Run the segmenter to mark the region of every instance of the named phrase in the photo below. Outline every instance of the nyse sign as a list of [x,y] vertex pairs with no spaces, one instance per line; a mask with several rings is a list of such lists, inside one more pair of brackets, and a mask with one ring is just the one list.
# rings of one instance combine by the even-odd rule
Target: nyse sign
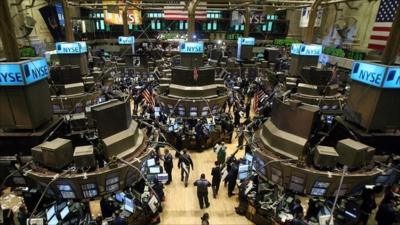
[[180,53],[203,53],[204,51],[204,46],[203,42],[184,42],[180,44]]
[[130,45],[134,44],[135,40],[134,36],[119,36],[118,39],[118,43],[121,45]]
[[383,87],[386,88],[393,88],[400,89],[400,67],[389,67],[387,73],[387,75],[384,82]]
[[321,55],[322,51],[322,45],[310,44],[310,45],[298,43],[294,43],[291,47],[291,54],[309,56],[317,56]]
[[77,54],[86,53],[87,51],[87,47],[86,42],[70,42],[72,43],[64,42],[57,42],[56,44],[56,48],[57,54]]
[[385,77],[386,67],[383,65],[373,64],[362,62],[355,62],[353,65],[351,76],[352,80],[354,80],[373,86],[378,87],[382,87],[383,82]]
[[248,38],[240,38],[242,37],[238,38],[238,44],[239,46],[243,45],[247,45],[254,46],[255,44],[255,38],[250,37]]
[[27,61],[23,61],[19,63],[6,63],[0,64],[0,86],[21,86],[28,85],[37,81],[47,78],[49,74],[48,66],[45,58],[38,58],[40,59],[35,59]]

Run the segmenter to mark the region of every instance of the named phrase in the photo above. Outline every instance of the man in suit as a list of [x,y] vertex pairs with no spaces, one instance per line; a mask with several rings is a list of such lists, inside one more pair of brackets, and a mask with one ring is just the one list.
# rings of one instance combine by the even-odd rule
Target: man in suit
[[164,162],[164,168],[168,175],[168,182],[167,180],[166,185],[170,184],[172,180],[172,175],[173,163],[173,159],[172,155],[167,148],[164,152],[165,153],[163,158]]
[[215,161],[215,166],[216,167],[212,168],[211,176],[212,174],[212,184],[213,196],[215,199],[218,194],[218,192],[221,180],[221,172],[220,163],[217,161]]
[[200,179],[199,179],[194,182],[194,186],[197,186],[197,194],[201,210],[202,209],[205,207],[208,208],[210,205],[208,198],[208,187],[212,186],[211,185],[211,183],[207,180],[205,178],[205,174],[201,174],[201,175]]
[[181,169],[181,181],[185,181],[184,182],[186,188],[188,186],[188,182],[190,171],[190,166],[192,167],[192,171],[194,169],[193,166],[193,162],[190,156],[185,149],[184,151],[183,149],[183,154],[180,155],[178,163],[178,168]]

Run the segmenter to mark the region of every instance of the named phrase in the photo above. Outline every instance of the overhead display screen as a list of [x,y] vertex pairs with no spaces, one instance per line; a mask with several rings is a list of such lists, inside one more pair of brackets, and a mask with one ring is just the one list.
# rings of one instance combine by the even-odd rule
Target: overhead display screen
[[0,63],[0,86],[25,86],[46,78],[49,76],[49,70],[47,62],[45,58],[38,58],[30,60],[15,63]]

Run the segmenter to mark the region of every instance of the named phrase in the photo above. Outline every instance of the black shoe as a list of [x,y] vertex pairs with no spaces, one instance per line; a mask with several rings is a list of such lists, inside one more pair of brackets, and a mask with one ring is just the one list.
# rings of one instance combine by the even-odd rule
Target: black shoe
[[215,193],[213,196],[214,200],[216,197]]
[[210,204],[208,204],[210,203],[206,204],[206,208],[209,208]]
[[189,184],[185,184],[185,187],[189,186],[187,185]]

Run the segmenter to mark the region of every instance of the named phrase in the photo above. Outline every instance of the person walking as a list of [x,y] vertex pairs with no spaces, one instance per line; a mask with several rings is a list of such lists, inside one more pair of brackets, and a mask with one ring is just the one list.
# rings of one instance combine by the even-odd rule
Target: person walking
[[185,181],[184,182],[186,188],[188,186],[188,182],[190,171],[190,165],[194,171],[193,162],[190,156],[185,149],[184,151],[183,149],[183,154],[179,155],[178,168],[181,169],[181,181]]
[[208,187],[212,186],[211,185],[211,184],[205,177],[205,173],[201,174],[200,179],[199,179],[194,182],[194,186],[197,186],[197,194],[199,202],[200,208],[203,209],[204,207],[207,208],[211,205],[210,204],[208,198]]
[[211,169],[213,170],[211,171],[212,179],[212,184],[213,196],[215,199],[218,194],[219,189],[221,180],[221,170],[219,161],[215,161],[215,167]]
[[164,154],[163,161],[164,159],[164,168],[165,170],[168,175],[168,182],[167,180],[166,185],[170,184],[172,182],[172,178],[173,162],[173,157],[171,153],[170,153],[168,149],[165,149]]
[[221,142],[221,145],[218,152],[217,153],[217,160],[219,163],[219,164],[223,166],[225,164],[226,156],[226,147],[224,142]]

